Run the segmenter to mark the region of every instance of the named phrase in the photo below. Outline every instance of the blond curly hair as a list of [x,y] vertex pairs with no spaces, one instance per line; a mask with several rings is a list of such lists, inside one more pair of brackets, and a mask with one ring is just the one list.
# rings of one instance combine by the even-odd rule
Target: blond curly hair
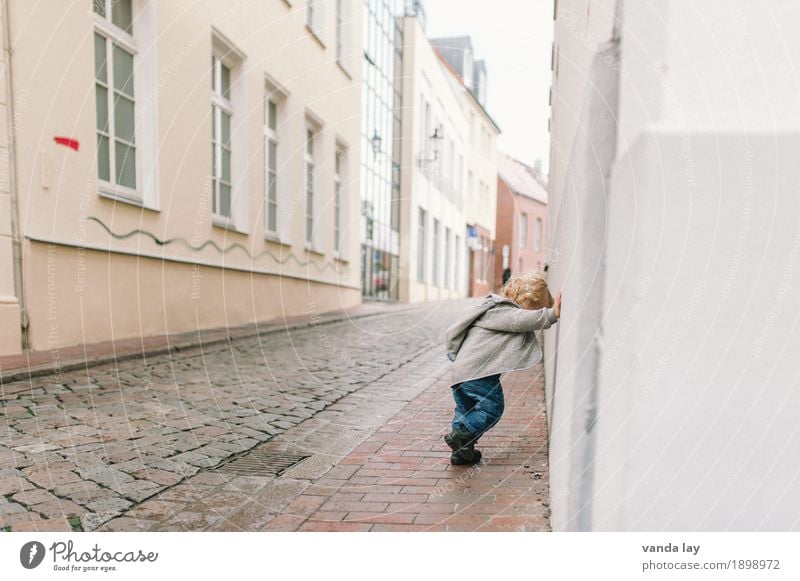
[[554,306],[554,300],[550,292],[546,281],[543,275],[538,272],[511,278],[501,290],[501,295],[513,301],[522,307],[529,310],[535,310]]

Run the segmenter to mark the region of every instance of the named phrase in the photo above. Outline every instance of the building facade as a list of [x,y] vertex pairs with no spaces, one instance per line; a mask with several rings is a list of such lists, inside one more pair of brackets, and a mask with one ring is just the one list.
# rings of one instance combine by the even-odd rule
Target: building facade
[[464,194],[464,212],[467,225],[465,233],[468,248],[467,289],[468,296],[484,296],[495,287],[495,266],[497,259],[494,253],[494,242],[496,234],[497,183],[497,139],[500,129],[487,110],[487,69],[484,61],[476,59],[472,41],[469,36],[431,39],[431,41],[446,68],[453,74],[450,81],[461,102],[466,117],[467,129],[463,146],[466,174],[461,188]]
[[464,157],[467,134],[466,117],[458,94],[453,90],[452,76],[443,66],[416,16],[408,16],[404,19],[403,94],[407,103],[414,103],[403,108],[402,131],[402,170],[400,299],[409,302],[440,300],[465,296],[466,248],[463,183],[465,171]]
[[700,3],[683,0],[645,0],[638,2],[559,0],[556,11],[553,69],[549,206],[551,215],[549,283],[553,289],[563,288],[564,307],[557,331],[546,332],[545,361],[549,413],[552,523],[553,530],[781,531],[800,530],[800,484],[795,473],[800,442],[796,413],[800,403],[795,354],[800,350],[796,313],[800,310],[798,283],[800,184],[800,129],[794,76],[786,73],[800,66],[800,39],[794,32],[800,5],[787,1],[772,2],[766,18],[762,6],[742,0]]
[[544,273],[546,261],[545,244],[547,233],[547,193],[546,184],[540,172],[524,163],[500,152],[498,156],[497,209],[497,233],[495,242],[494,291],[499,291],[504,283],[504,271],[511,277],[533,272]]
[[355,305],[361,301],[359,222],[361,199],[359,190],[362,11],[360,1],[220,1],[89,0],[56,15],[48,6],[17,0],[3,1],[5,52],[4,106],[6,115],[1,245],[3,273],[0,304],[4,328],[3,353],[48,349],[74,344],[224,326]]

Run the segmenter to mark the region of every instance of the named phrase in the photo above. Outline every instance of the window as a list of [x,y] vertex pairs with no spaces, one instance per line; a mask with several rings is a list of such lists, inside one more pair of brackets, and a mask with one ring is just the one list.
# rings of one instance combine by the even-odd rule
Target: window
[[315,149],[316,133],[315,128],[311,125],[307,123],[306,128],[304,161],[305,159],[305,172],[306,218],[305,238],[306,242],[310,247],[314,248],[314,240],[313,236],[314,230],[315,172]]
[[521,213],[519,219],[519,248],[527,248],[527,231],[528,217],[526,213]]
[[233,106],[231,100],[231,68],[215,54],[212,59],[212,211],[216,216],[226,219],[231,219],[232,182],[231,161],[231,125],[233,114]]
[[424,175],[430,179],[431,153],[432,148],[430,140],[431,134],[431,107],[429,103],[423,99],[423,108],[422,131],[420,147],[423,171]]
[[336,59],[339,64],[346,68],[345,63],[346,54],[348,47],[349,20],[348,9],[348,4],[349,0],[336,0]]
[[338,255],[342,255],[341,246],[341,230],[342,208],[342,185],[343,161],[346,157],[346,152],[341,146],[337,146],[335,155],[334,174],[334,250]]
[[433,223],[432,259],[432,284],[439,286],[439,252],[440,222],[434,218]]
[[306,11],[306,25],[310,28],[314,29],[315,17],[315,0],[307,0]]
[[475,134],[475,128],[476,126],[475,115],[470,111],[468,120],[469,130],[469,137],[471,146],[475,149],[475,141],[476,143]]
[[489,239],[486,237],[481,237],[482,249],[482,259],[483,261],[481,266],[482,268],[481,280],[486,282],[489,270],[489,266],[491,261],[491,253],[489,243]]
[[445,236],[444,259],[444,286],[449,289],[451,285],[450,278],[450,266],[451,236],[451,232],[450,228],[445,228]]
[[454,283],[453,288],[458,290],[460,282],[461,242],[460,236],[456,234],[455,238],[454,251],[455,258],[454,271]]
[[472,200],[474,193],[474,176],[472,171],[468,171],[467,182],[467,189],[468,199]]
[[425,280],[426,254],[426,242],[427,238],[426,233],[426,220],[427,218],[425,209],[419,208],[418,237],[417,277],[417,281],[424,282]]
[[110,193],[136,198],[141,198],[137,173],[136,107],[134,87],[134,73],[137,50],[133,35],[133,21],[132,0],[93,0],[93,10],[97,16],[94,37],[94,48],[97,137],[97,175],[102,187]]
[[542,250],[543,226],[543,222],[541,218],[537,218],[535,223],[534,246],[534,250],[538,252]]
[[278,195],[277,170],[277,161],[279,142],[277,129],[278,125],[278,104],[275,98],[267,97],[265,101],[264,151],[265,155],[266,217],[266,228],[268,233],[277,234]]
[[463,195],[463,176],[464,160],[463,155],[460,150],[457,157],[456,171],[454,187],[456,192],[459,196]]
[[451,192],[455,190],[455,150],[454,139],[448,139],[447,162],[446,189]]
[[[443,142],[439,147],[441,156],[439,154],[437,161],[433,166],[433,181],[436,187],[440,191],[444,191],[444,187],[443,185],[445,162],[444,158],[447,153]],[[434,127],[437,128],[441,127],[441,122],[436,117]],[[430,143],[430,138],[428,140]]]
[[306,24],[308,28],[319,39],[323,26],[324,8],[325,0],[307,0],[306,7]]

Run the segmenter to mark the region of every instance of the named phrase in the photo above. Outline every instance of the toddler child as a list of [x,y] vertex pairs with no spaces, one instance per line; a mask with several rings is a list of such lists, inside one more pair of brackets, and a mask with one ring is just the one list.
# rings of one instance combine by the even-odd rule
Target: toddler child
[[452,383],[451,387],[456,406],[451,432],[443,438],[452,450],[451,463],[457,465],[474,464],[480,461],[481,453],[473,447],[478,439],[500,419],[504,410],[504,400],[499,375],[504,372],[529,368],[541,361],[542,353],[533,331],[548,328],[559,320],[561,307],[561,292],[554,300],[542,275],[534,274],[511,278],[501,291],[501,295],[491,294],[446,331],[447,355],[451,362]]

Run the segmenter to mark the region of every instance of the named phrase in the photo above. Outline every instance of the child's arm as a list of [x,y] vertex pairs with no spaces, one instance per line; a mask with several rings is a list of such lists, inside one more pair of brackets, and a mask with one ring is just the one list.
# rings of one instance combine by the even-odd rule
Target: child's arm
[[[536,310],[530,310],[500,305],[491,309],[475,322],[474,326],[494,331],[520,333],[546,329],[558,321],[558,315],[555,308],[547,308]],[[558,306],[560,311],[560,300]]]

